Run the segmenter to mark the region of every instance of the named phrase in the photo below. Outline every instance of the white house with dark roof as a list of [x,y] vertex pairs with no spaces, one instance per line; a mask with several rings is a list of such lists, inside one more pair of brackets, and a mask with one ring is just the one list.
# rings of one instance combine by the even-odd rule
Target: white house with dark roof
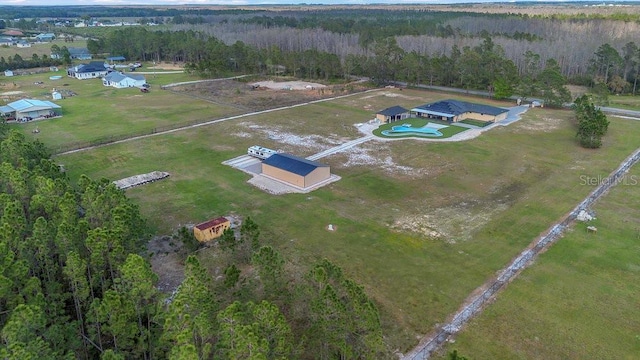
[[142,75],[122,73],[114,71],[106,75],[102,80],[104,86],[111,86],[117,88],[139,87],[143,87],[146,83],[146,78]]
[[449,122],[458,122],[466,119],[470,119],[491,122],[499,121],[505,119],[508,113],[507,109],[487,105],[479,104],[456,100],[449,99],[427,104],[411,109],[411,113],[418,117],[437,119]]
[[6,119],[10,119],[12,118],[19,121],[29,119],[29,120],[46,117],[59,116],[61,107],[53,102],[33,99],[22,99],[0,107],[0,114]]
[[31,43],[25,40],[21,40],[17,42],[16,45],[19,48],[27,48],[32,46]]
[[82,80],[86,79],[99,78],[106,76],[108,74],[108,70],[105,66],[105,63],[100,61],[94,61],[87,64],[81,64],[67,69],[67,76]]

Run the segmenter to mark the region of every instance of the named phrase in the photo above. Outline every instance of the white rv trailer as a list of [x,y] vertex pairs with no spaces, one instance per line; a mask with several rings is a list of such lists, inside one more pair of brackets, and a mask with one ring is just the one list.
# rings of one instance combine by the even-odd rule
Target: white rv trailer
[[277,151],[263,147],[259,146],[252,146],[248,148],[247,154],[249,155],[263,160],[266,159],[277,152]]

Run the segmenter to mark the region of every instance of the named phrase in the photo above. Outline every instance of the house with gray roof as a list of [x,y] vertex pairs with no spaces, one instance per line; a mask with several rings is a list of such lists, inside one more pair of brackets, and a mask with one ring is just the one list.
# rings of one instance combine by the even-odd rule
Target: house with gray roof
[[472,103],[463,101],[448,99],[427,104],[411,109],[411,113],[418,117],[443,120],[449,122],[458,122],[466,119],[470,119],[482,121],[493,122],[499,121],[505,119],[508,113],[507,109],[481,104]]
[[51,33],[42,33],[35,36],[36,41],[41,42],[50,42],[54,40],[55,38],[55,34]]
[[102,78],[103,86],[111,86],[117,88],[142,87],[146,84],[146,78],[142,75],[124,73],[113,71]]
[[0,107],[0,113],[4,119],[13,119],[19,121],[24,121],[42,118],[46,118],[56,116],[60,116],[60,106],[52,102],[33,99],[22,99]]

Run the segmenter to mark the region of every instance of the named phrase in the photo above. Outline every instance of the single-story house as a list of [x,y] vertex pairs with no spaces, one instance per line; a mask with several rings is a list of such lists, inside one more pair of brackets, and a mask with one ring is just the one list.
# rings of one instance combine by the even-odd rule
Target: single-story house
[[380,111],[376,114],[376,118],[383,123],[388,123],[406,119],[411,116],[409,110],[399,106],[393,106]]
[[16,45],[19,48],[27,48],[32,46],[31,43],[25,40],[20,40],[22,41],[18,41]]
[[35,36],[35,37],[38,42],[50,42],[54,40],[55,38],[55,34],[51,33],[42,33]]
[[87,48],[73,47],[69,47],[68,49],[70,56],[71,59],[84,60],[91,60],[92,56],[90,52],[89,52]]
[[63,97],[61,93],[57,91],[53,91],[52,94],[52,99],[55,100],[61,100]]
[[14,72],[11,70],[5,70],[4,73],[5,76],[9,77],[14,76]]
[[13,38],[7,37],[3,37],[1,38],[0,39],[0,46],[12,46],[15,42]]
[[102,80],[104,86],[111,86],[117,88],[138,87],[142,87],[146,82],[146,78],[142,75],[138,75],[121,73],[116,71],[113,71],[105,76]]
[[33,119],[45,117],[59,116],[61,107],[53,102],[33,99],[22,99],[0,107],[0,113],[5,118],[12,118],[18,120],[20,120],[28,118]]
[[293,186],[304,189],[310,187],[327,180],[331,177],[329,166],[321,163],[309,160],[285,153],[276,153],[262,161],[262,174],[266,176]]
[[109,73],[103,61],[93,61],[87,64],[81,64],[71,68],[67,69],[67,76],[83,80],[84,79],[98,78],[106,76]]
[[194,226],[194,235],[196,239],[200,242],[206,242],[217,238],[221,236],[225,230],[230,228],[231,225],[230,220],[224,217],[219,217],[200,224]]
[[411,109],[411,113],[418,117],[443,120],[449,122],[458,122],[466,119],[470,119],[491,122],[499,121],[505,119],[508,113],[507,109],[487,105],[479,104],[456,100],[449,99],[427,104]]

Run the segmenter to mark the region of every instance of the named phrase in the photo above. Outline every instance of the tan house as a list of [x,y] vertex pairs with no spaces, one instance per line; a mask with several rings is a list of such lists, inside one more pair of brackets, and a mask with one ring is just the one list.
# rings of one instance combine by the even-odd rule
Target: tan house
[[275,153],[262,162],[262,174],[273,179],[304,189],[310,187],[327,180],[331,177],[330,166],[285,153]]
[[503,120],[507,117],[508,111],[507,109],[487,105],[472,103],[449,99],[423,105],[412,109],[411,113],[418,117],[442,120],[449,122],[458,122],[466,119],[470,119],[489,122],[494,122]]
[[407,119],[410,115],[409,110],[399,106],[393,106],[380,111],[376,115],[376,119],[383,123],[389,123],[401,120]]
[[231,226],[230,220],[224,217],[220,217],[197,225],[194,228],[194,235],[196,239],[200,242],[207,242],[222,236],[223,232]]

